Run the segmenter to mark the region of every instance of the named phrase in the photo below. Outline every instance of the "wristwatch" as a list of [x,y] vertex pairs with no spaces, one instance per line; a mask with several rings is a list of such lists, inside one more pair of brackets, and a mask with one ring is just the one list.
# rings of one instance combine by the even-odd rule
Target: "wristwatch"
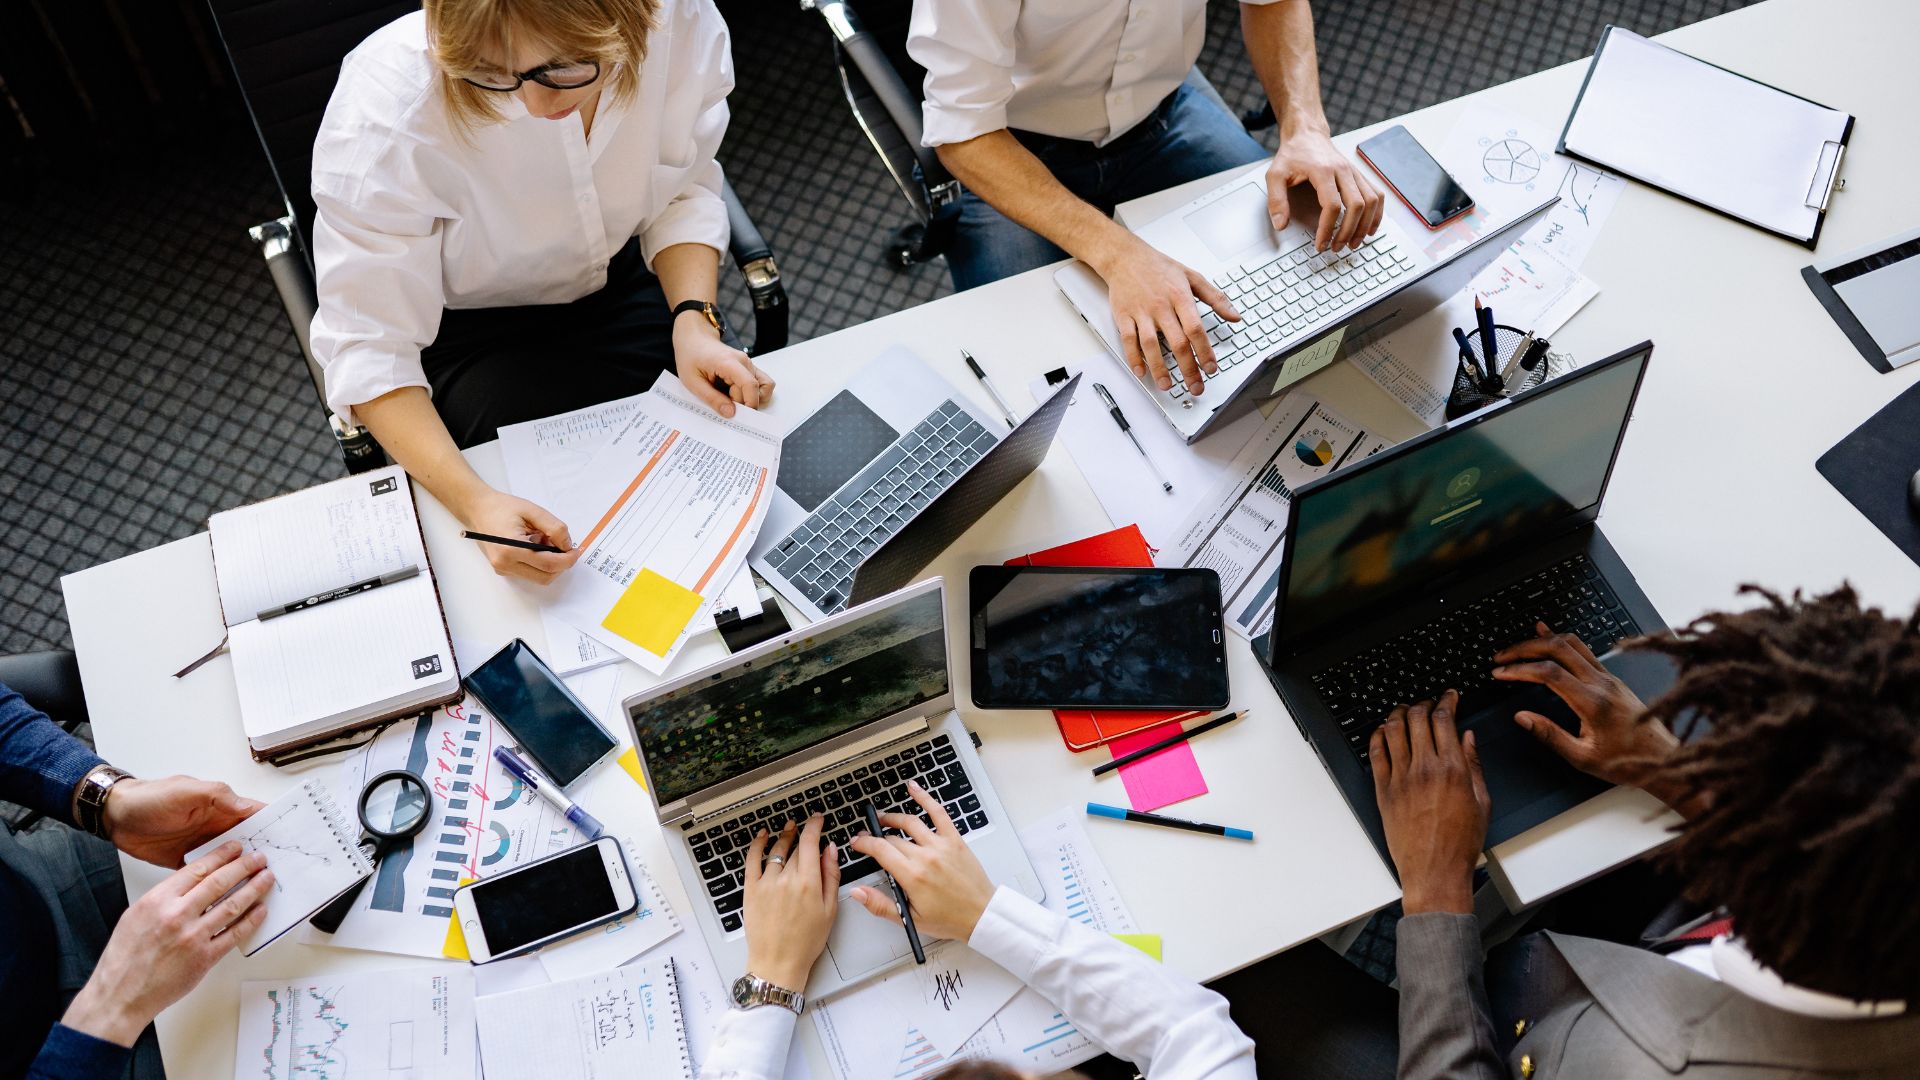
[[109,764],[102,764],[89,771],[82,779],[75,792],[73,806],[76,824],[85,832],[103,839],[109,839],[105,818],[107,800],[113,786],[122,780],[131,777],[130,773]]
[[775,1005],[790,1009],[797,1015],[803,1012],[806,998],[803,993],[785,989],[749,973],[744,974],[733,983],[730,995],[735,1006],[744,1010],[766,1005]]
[[700,300],[687,300],[672,308],[672,318],[676,322],[681,314],[691,311],[699,311],[716,331],[724,336],[726,332],[725,314],[713,303]]

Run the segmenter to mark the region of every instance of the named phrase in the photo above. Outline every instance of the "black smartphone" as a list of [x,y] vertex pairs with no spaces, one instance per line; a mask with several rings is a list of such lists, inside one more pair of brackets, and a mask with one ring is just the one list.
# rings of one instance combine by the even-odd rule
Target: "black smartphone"
[[1357,145],[1357,153],[1384,180],[1399,199],[1432,230],[1469,212],[1474,206],[1474,200],[1402,125],[1395,125]]
[[969,580],[972,700],[983,708],[1216,709],[1227,706],[1229,693],[1219,578],[1211,569],[1012,567],[995,565],[973,567]]
[[549,780],[563,789],[615,752],[617,742],[522,639],[515,639],[465,678],[462,684],[496,717]]
[[461,923],[471,962],[478,964],[532,950],[594,926],[615,920],[637,909],[637,891],[619,843],[612,836],[598,839],[459,888],[453,895],[454,917]]

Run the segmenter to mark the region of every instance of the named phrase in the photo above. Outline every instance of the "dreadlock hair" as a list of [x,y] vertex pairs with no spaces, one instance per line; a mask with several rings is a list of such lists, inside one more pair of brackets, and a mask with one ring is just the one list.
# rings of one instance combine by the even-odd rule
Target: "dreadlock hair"
[[1666,653],[1679,664],[1678,682],[1649,711],[1670,725],[1695,717],[1709,725],[1705,734],[1676,752],[1660,770],[1701,809],[1660,857],[1685,880],[1688,900],[1728,907],[1748,951],[1790,983],[1856,1000],[1920,1000],[1920,702],[1920,611],[1902,621],[1861,606],[1850,585],[1808,600],[1797,590],[1790,599],[1750,584],[1739,591],[1764,600],[1752,610],[1705,615],[1677,636],[1638,639],[1631,646]]

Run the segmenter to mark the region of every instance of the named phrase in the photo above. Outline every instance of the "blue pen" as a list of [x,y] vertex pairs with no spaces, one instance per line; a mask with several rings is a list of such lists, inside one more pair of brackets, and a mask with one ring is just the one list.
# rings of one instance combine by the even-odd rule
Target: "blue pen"
[[1096,803],[1088,802],[1086,811],[1091,815],[1204,833],[1249,841],[1254,839],[1253,833],[1247,830],[1169,817]]
[[539,773],[510,748],[503,745],[494,747],[494,757],[512,775],[558,809],[589,841],[598,839],[605,831],[601,823],[580,806],[572,801],[545,777]]

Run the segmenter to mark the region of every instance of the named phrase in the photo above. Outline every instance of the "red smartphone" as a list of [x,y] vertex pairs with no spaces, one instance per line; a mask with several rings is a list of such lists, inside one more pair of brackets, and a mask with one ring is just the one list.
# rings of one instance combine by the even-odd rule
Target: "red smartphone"
[[1396,125],[1359,144],[1356,149],[1359,155],[1387,184],[1404,205],[1423,220],[1429,229],[1437,229],[1472,210],[1475,202],[1466,190],[1450,176],[1402,125]]

